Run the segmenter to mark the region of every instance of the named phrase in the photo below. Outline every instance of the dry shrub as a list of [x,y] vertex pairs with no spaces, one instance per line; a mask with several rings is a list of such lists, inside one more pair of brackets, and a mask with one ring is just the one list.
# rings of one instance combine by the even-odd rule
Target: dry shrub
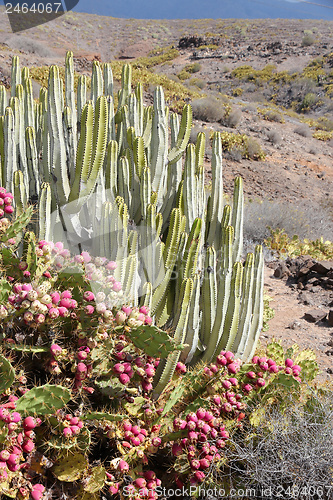
[[254,159],[260,157],[261,153],[262,155],[262,150],[260,145],[256,140],[251,137],[248,138],[247,147],[247,153],[249,158]]
[[269,130],[267,133],[268,140],[273,144],[275,145],[281,143],[282,139],[282,138],[279,132],[275,130]]
[[267,408],[264,417],[252,433],[246,428],[246,435],[233,441],[233,447],[226,448],[232,474],[240,483],[244,487],[258,489],[269,488],[277,494],[279,489],[298,491],[296,498],[307,500],[311,498],[333,499],[333,492],[330,488],[332,477],[333,434],[333,392],[327,390],[322,394],[313,390],[311,397],[305,406],[291,398],[286,403],[286,409],[282,412],[276,408]]
[[225,152],[224,155],[225,158],[232,161],[240,162],[242,159],[242,153],[239,148],[235,147],[230,150]]
[[37,41],[22,35],[16,35],[10,38],[7,43],[9,47],[13,48],[25,53],[30,53],[35,54],[40,57],[52,57],[53,53],[43,44]]
[[273,110],[271,111],[267,111],[264,116],[267,120],[280,123],[284,123],[284,119],[282,115],[278,112]]
[[294,129],[294,133],[296,133],[301,136],[304,137],[309,138],[307,137],[312,137],[312,134],[310,128],[306,125],[303,124],[298,126]]
[[315,39],[313,35],[311,34],[306,34],[303,38],[301,43],[302,47],[307,47],[313,45],[315,43]]
[[326,239],[331,240],[333,232],[333,223],[332,210],[324,204],[311,204],[305,201],[297,204],[275,201],[265,200],[261,202],[247,202],[244,213],[244,236],[248,239],[257,242],[263,242],[270,234],[268,227],[275,229],[284,229],[288,236],[298,235],[300,239],[308,238],[314,240],[322,236]]
[[224,115],[224,109],[222,105],[216,98],[210,97],[194,100],[192,103],[193,115],[196,119],[208,122],[217,122],[223,119]]
[[240,122],[241,116],[241,111],[238,109],[234,109],[236,110],[233,110],[225,117],[223,121],[226,127],[235,128],[238,124]]

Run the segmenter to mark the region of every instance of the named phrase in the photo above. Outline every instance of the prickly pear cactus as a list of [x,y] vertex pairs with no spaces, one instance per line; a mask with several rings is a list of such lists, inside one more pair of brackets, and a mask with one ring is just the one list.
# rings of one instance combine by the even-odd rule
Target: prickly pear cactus
[[82,477],[87,467],[87,460],[83,454],[77,453],[75,454],[61,457],[53,468],[52,471],[59,481],[70,482],[76,481]]
[[143,350],[148,355],[154,357],[165,358],[173,351],[180,351],[183,349],[183,345],[179,344],[171,337],[167,333],[155,326],[143,326],[132,330],[128,334],[135,346]]
[[4,392],[11,387],[15,379],[15,373],[14,369],[11,364],[4,356],[0,355],[0,393]]
[[28,414],[32,414],[45,415],[54,413],[55,411],[64,407],[71,399],[71,392],[67,389],[60,386],[47,384],[39,387],[35,387],[26,393],[17,401],[16,408],[17,411]]

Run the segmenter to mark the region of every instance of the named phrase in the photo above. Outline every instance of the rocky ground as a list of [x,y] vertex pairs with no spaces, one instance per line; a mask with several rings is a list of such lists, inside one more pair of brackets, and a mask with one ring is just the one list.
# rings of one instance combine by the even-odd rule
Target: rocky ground
[[[170,62],[153,68],[154,73],[163,73],[173,79],[189,63],[200,61],[200,70],[194,76],[206,82],[201,95],[218,96],[221,89],[225,92],[231,70],[241,65],[249,64],[256,69],[261,69],[267,64],[274,64],[278,71],[298,71],[314,58],[333,52],[332,22],[307,20],[172,20],[153,20],[117,19],[70,12],[50,23],[13,35],[6,16],[1,6],[0,25],[0,82],[10,85],[10,66],[12,56],[18,54],[22,65],[37,66],[56,64],[63,65],[66,50],[73,50],[78,72],[89,74],[93,59],[107,61],[118,59],[130,62],[136,58],[148,55],[151,50],[172,45],[179,48],[179,56]],[[323,217],[333,220],[333,141],[325,142],[311,137],[303,137],[295,132],[298,120],[283,112],[284,123],[267,122],[252,106],[261,104],[266,100],[257,92],[250,100],[235,96],[231,105],[242,112],[237,128],[229,129],[218,123],[208,123],[198,120],[193,121],[196,129],[225,130],[249,135],[259,142],[266,154],[264,161],[226,159],[224,165],[224,190],[231,194],[235,175],[241,175],[244,180],[245,193],[248,198],[281,202],[281,207],[288,201],[296,206],[300,203],[323,207]],[[302,347],[312,347],[316,352],[325,377],[331,377],[333,370],[333,313],[328,312],[333,309],[332,269],[324,275],[310,267],[307,274],[299,275],[300,262],[287,264],[280,277],[274,277],[274,268],[266,268],[265,283],[267,292],[273,299],[271,305],[275,310],[275,317],[270,323],[270,330],[262,335],[263,342],[272,337],[281,338],[286,345],[296,342]],[[301,42],[305,30],[312,30],[317,41],[306,48]],[[333,240],[333,222],[328,231],[324,236]],[[268,138],[275,131],[280,139],[274,143]],[[207,155],[207,175],[209,180],[209,155]],[[311,309],[317,311],[310,320]],[[317,312],[326,313],[325,319]],[[36,95],[39,88],[35,85]]]

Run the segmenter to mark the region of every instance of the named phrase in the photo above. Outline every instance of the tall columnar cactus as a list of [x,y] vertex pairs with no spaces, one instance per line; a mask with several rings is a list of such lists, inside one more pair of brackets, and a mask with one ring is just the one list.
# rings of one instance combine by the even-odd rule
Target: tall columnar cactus
[[[195,145],[188,144],[192,123],[191,105],[184,106],[181,119],[166,106],[163,90],[159,85],[155,90],[153,106],[144,106],[142,84],[132,91],[131,67],[124,64],[117,110],[115,106],[112,68],[110,64],[93,63],[90,96],[87,96],[87,77],[80,76],[76,90],[73,53],[69,52],[66,57],[64,83],[56,65],[49,68],[48,89],[41,89],[38,101],[34,105],[31,81],[27,67],[20,70],[18,57],[13,58],[11,98],[8,105],[5,88],[0,86],[0,126],[1,184],[10,190],[14,188],[17,213],[23,212],[28,200],[38,206],[39,213],[38,236],[43,239],[61,238],[68,244],[117,261],[115,279],[122,282],[125,299],[133,305],[147,304],[157,326],[171,328],[175,341],[188,344],[180,357],[187,362],[210,361],[222,349],[234,349],[244,360],[248,359],[256,345],[262,324],[263,304],[263,261],[261,247],[247,257],[244,269],[241,263],[243,235],[243,187],[241,178],[236,178],[232,206],[223,204],[222,141],[220,132],[214,132],[212,147],[212,189],[207,201],[204,179],[205,134],[198,134]],[[180,354],[174,351],[161,364],[155,376],[155,393],[157,397],[171,378]]]

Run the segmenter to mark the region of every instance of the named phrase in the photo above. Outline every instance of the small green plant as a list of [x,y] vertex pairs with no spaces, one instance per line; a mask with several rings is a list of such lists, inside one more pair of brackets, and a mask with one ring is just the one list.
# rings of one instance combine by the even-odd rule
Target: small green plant
[[318,260],[329,260],[333,258],[333,243],[328,240],[324,241],[322,237],[315,240],[303,239],[305,240],[300,240],[298,236],[289,237],[283,229],[275,229],[269,228],[271,235],[265,240],[265,244],[279,255],[286,255],[292,257],[303,255],[309,255]]
[[242,95],[244,91],[244,89],[240,87],[238,87],[232,90],[232,94],[234,97],[238,97]]
[[312,134],[313,138],[317,139],[321,141],[328,141],[332,139],[333,135],[333,131],[327,132],[329,131],[317,130]]
[[315,39],[312,33],[312,32],[305,34],[303,38],[301,43],[302,47],[307,47],[313,45],[315,43]]
[[316,107],[318,101],[318,97],[313,93],[311,92],[306,94],[300,106],[300,111],[303,112],[308,112]]

